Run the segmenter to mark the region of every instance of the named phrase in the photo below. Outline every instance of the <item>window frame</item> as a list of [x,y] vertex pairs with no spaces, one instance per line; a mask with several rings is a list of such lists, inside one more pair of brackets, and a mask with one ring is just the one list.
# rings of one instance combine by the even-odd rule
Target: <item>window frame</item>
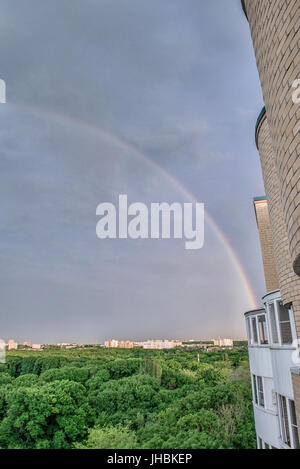
[[[289,320],[283,321],[280,320],[280,303],[282,303],[281,298],[278,298],[266,303],[267,318],[267,322],[269,326],[269,345],[276,347],[284,347],[288,348],[293,347],[296,335],[296,331],[294,321],[293,309],[291,303],[289,306],[285,305],[288,315]],[[281,327],[281,324],[285,324],[289,322],[290,328],[291,338],[291,342],[283,342],[283,335]],[[274,341],[274,331],[276,335],[277,341]]]
[[[296,411],[294,414],[295,420],[293,417],[293,413],[291,407],[293,406],[295,411],[295,401],[286,396],[277,393],[278,407],[278,411],[280,428],[280,432],[281,438],[284,444],[293,449],[299,449],[300,447],[298,428],[298,424],[297,420]],[[286,418],[285,420],[283,401],[284,403],[285,401]],[[286,419],[287,421],[287,427],[286,424]]]
[[[270,329],[270,341],[272,345],[281,345],[280,341],[279,330],[279,326],[277,318],[277,314],[275,304],[275,302],[273,301],[268,303],[267,302],[268,321],[269,319]],[[274,341],[274,331],[276,332],[277,340],[278,341]],[[272,310],[272,315],[271,313]]]
[[[256,316],[257,322],[258,335],[259,341],[259,345],[269,345],[270,340],[269,339],[269,333],[267,319],[266,313],[261,313]],[[264,323],[265,327],[262,327],[262,329],[260,329],[260,323],[259,318],[262,318],[263,316],[264,320],[264,321],[261,322]],[[265,339],[263,342],[261,335],[261,331],[264,338]]]
[[[251,322],[250,320],[251,326],[251,336],[252,338],[251,345],[259,345],[259,337],[258,333],[257,320],[255,315],[251,316]],[[255,324],[255,328],[254,330],[253,323]]]
[[252,343],[252,339],[251,322],[251,316],[247,316],[249,317],[246,317],[246,328],[248,343],[248,345],[251,345]]
[[[252,374],[252,388],[253,400],[256,405],[261,408],[265,409],[266,407],[265,399],[264,382],[264,377]],[[261,386],[258,384],[261,383]]]
[[[293,334],[292,324],[291,317],[291,312],[289,307],[284,306],[282,300],[276,300],[275,303],[275,307],[277,311],[279,329],[280,341],[280,345],[284,346],[288,346],[292,345],[294,339]],[[281,326],[281,324],[289,324],[290,329],[291,341],[289,342],[283,342],[283,334]],[[288,320],[283,320],[283,322],[280,318],[280,310],[282,304],[282,308],[285,308],[287,312],[288,316]]]
[[[300,445],[298,427],[297,417],[296,413],[295,404],[294,400],[288,399],[288,409],[290,418],[291,436],[292,441],[292,445],[294,449],[300,449]],[[294,415],[295,419],[293,417]],[[293,411],[292,409],[293,406]]]

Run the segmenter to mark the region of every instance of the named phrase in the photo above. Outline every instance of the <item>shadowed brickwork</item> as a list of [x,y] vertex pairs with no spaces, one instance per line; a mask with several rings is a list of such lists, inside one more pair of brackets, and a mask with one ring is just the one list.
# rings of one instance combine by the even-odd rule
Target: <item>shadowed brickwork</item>
[[266,286],[266,290],[268,293],[279,289],[279,286],[277,272],[275,264],[272,236],[270,225],[269,213],[268,208],[268,204],[266,199],[262,200],[254,200],[254,206],[259,233],[262,256],[264,269],[264,273]]

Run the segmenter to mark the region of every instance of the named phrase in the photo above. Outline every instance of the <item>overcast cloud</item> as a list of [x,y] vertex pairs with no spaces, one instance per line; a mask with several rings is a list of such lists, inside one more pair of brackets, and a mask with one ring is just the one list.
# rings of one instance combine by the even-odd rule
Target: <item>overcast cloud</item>
[[258,236],[252,202],[253,196],[264,194],[259,160],[254,141],[254,125],[263,103],[248,25],[238,0],[151,0],[2,0],[0,20],[0,76],[7,84],[7,104],[0,106],[0,272],[1,338],[40,342],[101,342],[112,336],[120,339],[234,337],[245,337],[243,312],[252,307],[247,291],[226,249],[210,225],[206,223],[205,246],[199,251],[186,251],[182,240],[99,240],[96,236],[96,206],[101,202],[116,202],[119,193],[127,193],[130,202],[191,201],[174,178],[205,206],[233,247],[259,300],[265,290]]

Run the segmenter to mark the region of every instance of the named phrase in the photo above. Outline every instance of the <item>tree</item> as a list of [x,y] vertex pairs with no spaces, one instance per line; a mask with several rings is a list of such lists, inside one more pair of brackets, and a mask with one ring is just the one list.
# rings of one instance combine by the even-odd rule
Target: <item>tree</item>
[[0,443],[1,447],[15,448],[70,448],[74,442],[85,437],[87,431],[87,427],[91,422],[89,409],[86,400],[84,387],[78,383],[67,381],[58,381],[39,386],[21,387],[14,389],[8,393],[7,400],[8,405],[7,414],[0,425]]
[[102,428],[96,428],[89,430],[88,438],[85,444],[76,444],[76,448],[81,449],[116,449],[114,450],[123,449],[135,449],[137,446],[137,441],[135,433],[125,426],[119,425],[115,427],[110,426]]

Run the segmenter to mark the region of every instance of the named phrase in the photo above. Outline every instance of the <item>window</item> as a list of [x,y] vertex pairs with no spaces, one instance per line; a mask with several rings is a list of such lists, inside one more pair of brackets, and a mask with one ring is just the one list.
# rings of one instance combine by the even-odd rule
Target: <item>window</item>
[[246,321],[246,328],[248,340],[249,345],[250,344],[252,343],[251,334],[250,318],[247,318]]
[[263,381],[262,377],[257,376],[257,382],[258,400],[258,404],[263,407],[264,407],[264,396],[263,385]]
[[272,303],[268,305],[270,322],[271,327],[272,341],[274,344],[278,344],[278,333],[277,328],[275,311],[274,304]]
[[294,401],[289,399],[282,395],[278,395],[278,401],[280,421],[281,437],[284,443],[290,447],[294,449],[299,449],[300,447],[297,421]]
[[289,446],[291,446],[289,423],[287,405],[287,400],[285,396],[279,395],[279,403],[280,415],[281,431],[281,435],[283,442]]
[[253,375],[253,387],[254,401],[257,405],[258,403],[258,397],[257,390],[256,377],[257,376]]
[[252,323],[253,339],[253,343],[256,344],[258,343],[258,336],[257,327],[256,318],[254,318],[256,317],[252,318]]
[[258,316],[258,328],[259,332],[260,344],[268,344],[267,326],[266,323],[266,317],[265,315],[262,315]]
[[279,315],[279,320],[282,344],[291,344],[293,341],[291,327],[289,309],[285,306],[283,305],[282,301],[280,301],[276,304],[278,305]]
[[299,439],[298,428],[296,414],[295,408],[295,404],[293,400],[289,400],[290,412],[291,426],[293,441],[293,446],[295,449],[299,449],[300,448]]
[[253,384],[254,402],[258,405],[264,407],[264,397],[263,382],[263,378],[258,376],[253,375]]

